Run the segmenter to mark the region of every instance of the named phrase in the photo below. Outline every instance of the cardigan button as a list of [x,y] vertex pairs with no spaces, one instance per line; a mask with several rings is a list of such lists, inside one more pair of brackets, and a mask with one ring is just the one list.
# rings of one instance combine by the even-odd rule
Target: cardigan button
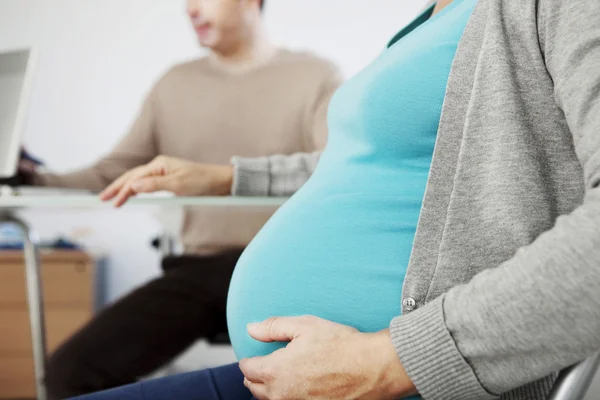
[[416,307],[416,302],[412,297],[408,297],[403,300],[403,304],[404,308],[408,311],[413,311]]

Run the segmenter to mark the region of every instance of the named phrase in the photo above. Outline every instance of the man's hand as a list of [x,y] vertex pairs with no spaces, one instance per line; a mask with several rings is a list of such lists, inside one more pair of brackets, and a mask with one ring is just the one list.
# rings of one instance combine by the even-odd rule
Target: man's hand
[[168,191],[180,196],[219,195],[230,195],[233,176],[233,166],[202,164],[165,156],[158,156],[150,163],[130,170],[117,179],[99,195],[103,201],[114,199],[114,204],[118,207],[122,205],[132,196],[139,193],[148,193],[160,191]]
[[19,158],[18,167],[15,175],[8,178],[0,178],[0,185],[16,186],[31,185],[35,184],[35,179],[38,167],[42,165],[42,162],[33,157],[24,147],[21,147]]
[[286,348],[277,351],[268,356],[245,359],[240,362],[240,367],[245,377],[244,383],[258,400],[284,399],[326,400],[347,399],[392,399],[409,396],[418,393],[407,375],[394,349],[388,330],[372,334],[361,333],[353,328],[331,322],[315,317],[305,316],[272,318],[261,323],[249,325],[248,332],[255,339],[264,342],[280,341],[289,343]]

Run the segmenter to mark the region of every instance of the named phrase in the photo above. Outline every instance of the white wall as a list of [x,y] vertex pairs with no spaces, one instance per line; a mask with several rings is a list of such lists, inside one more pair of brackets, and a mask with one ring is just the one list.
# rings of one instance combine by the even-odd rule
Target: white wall
[[[40,53],[34,93],[25,135],[25,144],[30,150],[44,159],[55,171],[65,171],[88,164],[107,151],[125,133],[145,94],[157,77],[174,63],[204,54],[197,46],[184,12],[185,1],[180,0],[0,0],[0,50],[34,43]],[[277,43],[296,48],[310,49],[337,62],[348,77],[358,71],[382,49],[390,37],[419,11],[425,1],[385,0],[270,0],[267,4],[266,21],[273,38]],[[45,238],[57,233],[83,232],[83,242],[94,248],[106,251],[110,257],[108,295],[111,300],[158,273],[158,256],[147,245],[149,239],[161,229],[158,223],[144,212],[128,210],[116,212],[34,212],[26,215]]]

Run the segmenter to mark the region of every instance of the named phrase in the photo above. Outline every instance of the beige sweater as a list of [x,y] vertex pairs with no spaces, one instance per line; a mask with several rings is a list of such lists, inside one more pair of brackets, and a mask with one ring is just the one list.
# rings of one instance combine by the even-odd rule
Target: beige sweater
[[[148,162],[160,154],[201,162],[223,164],[229,163],[232,156],[254,157],[266,155],[316,151],[322,148],[326,141],[326,113],[330,98],[341,82],[341,74],[331,63],[309,54],[280,50],[272,61],[261,67],[242,74],[232,74],[219,69],[209,57],[173,67],[152,89],[130,131],[112,152],[88,168],[64,175],[46,174],[39,177],[39,184],[47,186],[81,188],[99,191],[129,169]],[[182,237],[186,253],[208,254],[245,246],[273,213],[274,209],[230,209],[224,208],[188,209],[185,214]]]

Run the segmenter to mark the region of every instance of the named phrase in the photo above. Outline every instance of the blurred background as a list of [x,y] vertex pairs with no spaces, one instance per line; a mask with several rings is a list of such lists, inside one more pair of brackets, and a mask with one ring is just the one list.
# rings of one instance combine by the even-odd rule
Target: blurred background
[[[34,45],[37,55],[32,95],[24,134],[24,144],[28,151],[44,161],[48,169],[60,173],[86,166],[108,152],[127,132],[149,90],[159,77],[175,64],[206,55],[207,51],[200,48],[186,12],[185,0],[0,0],[0,52]],[[136,207],[120,210],[100,208],[80,209],[26,210],[19,214],[33,226],[43,242],[63,238],[80,245],[85,249],[80,258],[49,258],[42,260],[45,266],[55,265],[73,273],[67,277],[45,277],[47,299],[71,302],[76,293],[62,293],[65,287],[86,287],[79,295],[85,300],[83,308],[64,308],[47,305],[49,348],[54,348],[90,317],[89,297],[96,297],[95,306],[100,308],[160,274],[161,254],[150,246],[150,242],[168,226],[173,232],[178,230],[178,213],[160,214],[162,210],[150,210]],[[425,0],[272,0],[267,2],[264,16],[269,36],[276,44],[295,50],[307,50],[335,62],[346,78],[351,77],[376,57],[395,33],[414,18],[425,5]],[[0,343],[0,353],[19,350],[18,357],[0,361],[0,399],[33,392],[30,360],[23,364],[21,356],[31,352],[26,311],[21,292],[10,297],[0,289],[0,305],[19,300],[18,311],[3,312],[1,316],[5,344]],[[234,358],[230,347],[200,344],[172,365],[170,372],[229,362]],[[0,260],[2,264],[20,268],[10,256]],[[0,232],[0,239],[10,239],[10,232]],[[20,287],[6,278],[6,285]]]
[[[0,51],[29,45],[37,46],[38,56],[33,95],[25,135],[25,145],[31,152],[44,160],[53,171],[62,172],[85,166],[108,152],[126,132],[151,86],[168,68],[175,64],[206,54],[198,45],[185,12],[185,0],[0,0]],[[266,22],[272,41],[293,49],[305,49],[323,56],[337,63],[346,77],[350,77],[371,61],[385,46],[390,38],[422,9],[426,1],[422,0],[271,0],[265,10]],[[28,212],[25,216],[33,223],[42,238],[58,234],[73,235],[90,249],[108,254],[106,276],[106,301],[112,300],[159,273],[159,254],[148,246],[149,241],[162,229],[160,223],[148,213],[134,210],[97,211],[46,213]]]

